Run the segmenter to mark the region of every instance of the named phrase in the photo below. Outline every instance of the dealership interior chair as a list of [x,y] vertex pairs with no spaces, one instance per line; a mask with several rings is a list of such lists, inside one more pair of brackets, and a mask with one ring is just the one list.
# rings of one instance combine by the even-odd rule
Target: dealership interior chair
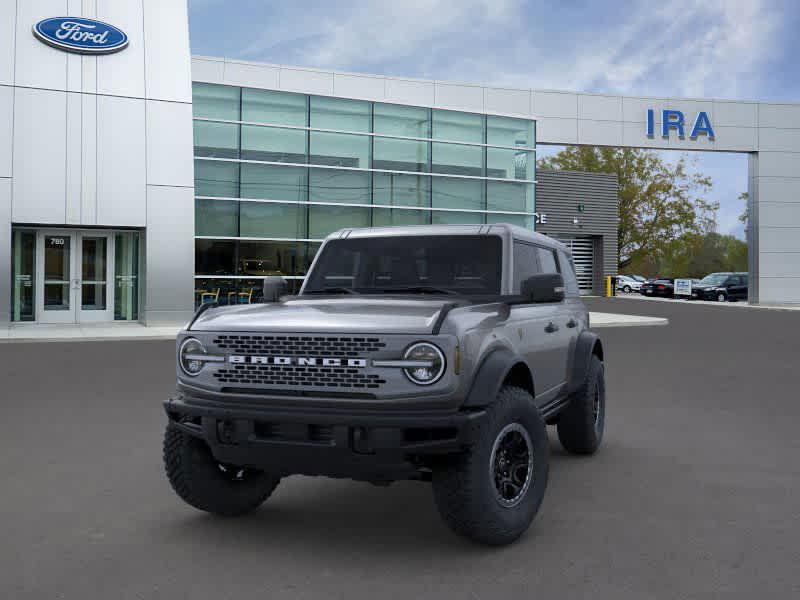
[[220,288],[216,288],[211,291],[206,291],[201,293],[201,304],[216,303],[219,299]]

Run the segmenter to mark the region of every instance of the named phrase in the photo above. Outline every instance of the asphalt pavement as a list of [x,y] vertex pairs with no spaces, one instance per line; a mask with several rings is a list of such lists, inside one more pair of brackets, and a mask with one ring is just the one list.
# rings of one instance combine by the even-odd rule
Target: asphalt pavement
[[612,299],[588,301],[592,310],[669,317],[668,327],[603,328],[608,388],[607,428],[603,448],[592,458],[566,456],[551,429],[551,478],[543,507],[531,530],[517,544],[501,549],[480,547],[454,536],[439,519],[428,483],[400,482],[384,489],[357,482],[295,477],[282,481],[275,494],[254,516],[220,520],[182,505],[163,476],[160,445],[165,421],[160,403],[171,391],[174,377],[173,344],[164,340],[0,345],[0,599],[99,599],[348,598],[502,598],[731,598],[786,599],[800,596],[800,391],[800,312],[722,309],[718,307]]

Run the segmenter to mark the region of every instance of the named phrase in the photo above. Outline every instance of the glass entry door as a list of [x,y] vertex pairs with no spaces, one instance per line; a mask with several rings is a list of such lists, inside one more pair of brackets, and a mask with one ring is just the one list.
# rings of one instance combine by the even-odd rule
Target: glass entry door
[[64,323],[110,321],[114,319],[113,308],[112,263],[110,259],[114,239],[110,233],[87,231],[82,232],[58,231],[40,231],[37,247],[37,311],[39,323]]

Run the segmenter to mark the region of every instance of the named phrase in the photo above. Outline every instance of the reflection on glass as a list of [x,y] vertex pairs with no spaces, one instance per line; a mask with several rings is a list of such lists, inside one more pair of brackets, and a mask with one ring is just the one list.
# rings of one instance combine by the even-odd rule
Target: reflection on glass
[[529,180],[533,179],[534,156],[532,152],[509,149],[487,148],[487,177],[514,179],[524,179]]
[[472,176],[483,176],[483,148],[479,146],[474,146],[440,143],[432,143],[432,172],[437,173],[442,173]]
[[239,120],[240,88],[203,83],[193,83],[192,89],[193,113],[195,117],[211,118],[229,120]]
[[369,168],[370,137],[365,136],[311,131],[310,140],[310,164],[358,168]]
[[523,227],[529,229],[533,229],[532,216],[521,215],[501,214],[489,213],[487,216],[487,223],[491,224],[496,223],[506,223]]
[[224,158],[239,158],[239,124],[198,121],[194,121],[194,144],[196,156]]
[[303,265],[306,261],[305,252],[302,244],[294,242],[254,241],[241,241],[239,249],[239,262],[238,275],[261,276],[293,276],[298,269],[305,269]]
[[195,273],[205,275],[233,275],[235,272],[236,261],[235,254],[237,241],[196,239],[195,242]]
[[239,208],[240,212],[240,236],[245,237],[284,238],[306,238],[307,207],[295,204],[282,204],[242,201]]
[[432,211],[432,224],[480,224],[484,223],[484,215],[481,213],[477,213],[450,211]]
[[35,254],[36,236],[33,231],[15,230],[13,234],[12,243],[12,254],[11,259],[13,268],[12,305],[12,321],[35,321],[34,297],[35,273]]
[[204,236],[235,237],[239,235],[238,211],[238,201],[206,199],[197,198],[195,202],[195,235]]
[[402,171],[413,171],[428,172],[428,151],[429,143],[422,141],[374,137],[373,168],[378,169]]
[[107,237],[83,237],[81,241],[81,310],[106,310],[107,304],[107,283],[106,279],[107,257]]
[[387,135],[393,135],[406,137],[429,138],[430,132],[429,109],[425,108],[389,104],[375,103],[374,108],[374,132]]
[[239,196],[239,164],[232,162],[228,162],[204,160],[195,160],[194,168],[195,178],[195,195],[200,196],[223,197],[235,198]]
[[430,212],[425,210],[391,209],[385,209],[375,208],[373,211],[373,220],[372,224],[374,227],[389,226],[418,225],[429,224]]
[[332,129],[345,131],[370,132],[370,102],[327,97],[311,96],[310,101],[310,127],[320,129]]
[[443,110],[432,110],[433,138],[438,140],[457,141],[476,143],[483,143],[484,133],[484,119],[483,115]]
[[138,320],[139,266],[139,232],[120,232],[115,235],[115,283],[114,316],[115,320]]
[[432,181],[432,202],[434,207],[464,209],[482,210],[484,206],[483,194],[484,190],[484,180],[434,177]]
[[388,173],[374,173],[373,178],[373,192],[374,204],[385,205],[430,206],[430,194],[431,176]]
[[307,169],[303,167],[290,167],[271,165],[241,164],[241,197],[246,198],[297,201],[306,201],[307,183]]
[[487,184],[487,206],[488,210],[512,211],[525,212],[532,212],[534,203],[533,196],[534,188],[534,184],[524,183],[489,181]]
[[70,309],[70,262],[71,252],[69,236],[44,236],[44,311],[64,311]]
[[271,162],[306,163],[306,130],[289,129],[251,125],[242,125],[241,135],[242,139],[241,158],[249,160],[257,160]]
[[370,208],[340,206],[309,206],[309,238],[320,239],[339,229],[354,227],[370,227]]
[[370,204],[370,182],[371,176],[369,172],[332,169],[310,169],[310,179],[309,200],[313,202],[336,202],[360,204]]
[[535,143],[534,130],[535,122],[530,120],[507,117],[493,116],[487,116],[487,143],[491,145],[518,147],[534,147]]
[[243,88],[242,93],[242,121],[298,126],[303,127],[307,125],[307,99],[306,95],[284,92]]

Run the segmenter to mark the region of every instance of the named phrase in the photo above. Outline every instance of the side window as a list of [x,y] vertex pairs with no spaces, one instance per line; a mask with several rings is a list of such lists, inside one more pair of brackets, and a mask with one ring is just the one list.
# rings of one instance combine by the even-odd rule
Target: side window
[[537,251],[541,270],[542,273],[559,273],[560,271],[556,259],[555,251],[547,248],[537,247]]
[[561,266],[561,272],[563,276],[565,284],[565,295],[568,297],[575,297],[579,296],[579,288],[572,261],[565,252],[559,250],[558,252],[559,262]]
[[521,282],[533,275],[540,272],[537,256],[537,248],[529,244],[518,242],[514,242],[514,286],[513,293],[518,294],[521,288]]

